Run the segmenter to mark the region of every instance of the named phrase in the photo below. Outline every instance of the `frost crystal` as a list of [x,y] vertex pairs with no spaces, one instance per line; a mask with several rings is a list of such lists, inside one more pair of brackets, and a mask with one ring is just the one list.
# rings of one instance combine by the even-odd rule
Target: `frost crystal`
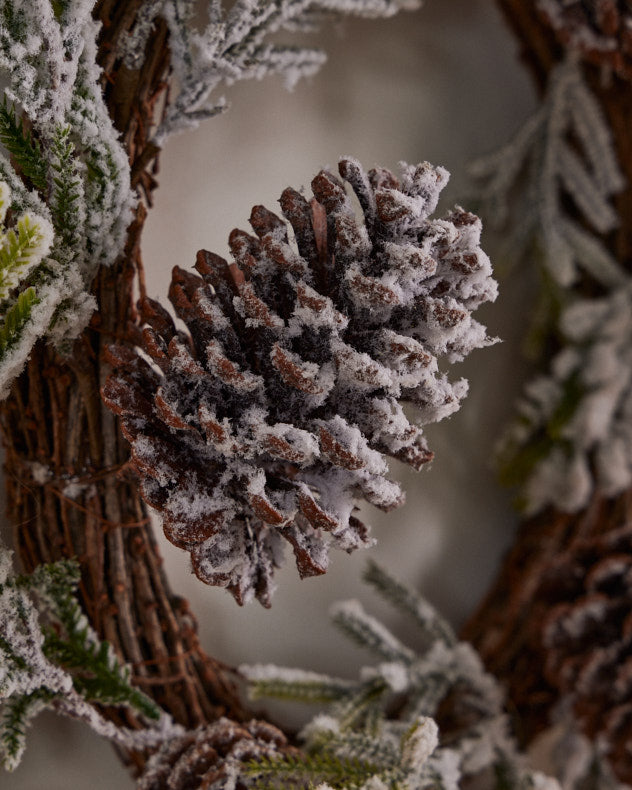
[[[287,222],[258,205],[249,218],[256,236],[234,229],[229,241],[234,263],[202,250],[195,264],[200,276],[175,268],[169,297],[189,332],[177,331],[167,311],[149,299],[142,304],[144,350],[155,364],[128,349],[113,347],[110,355],[119,372],[110,378],[103,391],[107,404],[120,415],[147,502],[162,511],[165,534],[176,545],[190,551],[195,573],[207,583],[228,587],[240,603],[254,596],[268,606],[273,568],[280,563],[283,540],[292,544],[301,577],[325,573],[330,545],[348,551],[371,544],[368,531],[353,513],[359,497],[387,512],[403,502],[403,492],[388,476],[385,454],[419,468],[432,458],[420,427],[454,413],[468,389],[465,381],[450,382],[438,366],[439,357],[454,361],[493,341],[472,317],[472,310],[497,295],[489,261],[479,245],[480,220],[458,207],[441,219],[429,218],[449,174],[442,168],[403,165],[401,182],[383,168],[366,174],[356,160],[341,159],[340,174],[353,187],[364,214],[358,216],[342,182],[327,170],[314,177],[312,203],[290,188],[279,199]],[[409,422],[401,403],[417,406],[417,422]]]

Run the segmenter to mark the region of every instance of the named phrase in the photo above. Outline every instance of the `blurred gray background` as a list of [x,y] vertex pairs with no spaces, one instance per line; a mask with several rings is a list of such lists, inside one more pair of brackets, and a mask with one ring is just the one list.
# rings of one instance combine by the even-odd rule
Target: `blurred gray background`
[[[330,60],[319,74],[289,94],[278,80],[239,85],[225,91],[232,106],[228,112],[169,142],[163,153],[155,206],[148,219],[143,249],[150,297],[165,299],[172,265],[190,267],[200,247],[226,255],[228,234],[233,227],[246,228],[251,206],[261,202],[273,210],[284,187],[307,185],[323,165],[335,166],[340,155],[354,155],[368,168],[378,164],[395,169],[400,160],[415,163],[425,160],[445,166],[453,176],[438,211],[444,211],[466,191],[466,162],[504,142],[528,115],[535,101],[527,75],[518,62],[517,47],[491,0],[427,0],[422,10],[383,21],[349,20],[339,27],[325,29],[315,40],[327,50]],[[511,404],[526,370],[518,354],[530,276],[515,272],[502,286],[498,302],[479,311],[478,316],[504,343],[477,352],[452,372],[470,379],[470,394],[459,414],[427,431],[437,460],[418,475],[395,463],[392,468],[407,488],[407,505],[386,516],[368,507],[364,514],[379,542],[370,555],[419,590],[458,626],[484,593],[500,556],[510,542],[516,520],[508,494],[497,486],[492,465],[493,445],[511,413]],[[269,611],[254,603],[240,610],[225,591],[203,586],[189,571],[187,554],[164,544],[164,558],[175,589],[190,600],[199,621],[202,643],[211,654],[231,664],[270,662],[352,677],[367,657],[329,626],[328,609],[335,600],[357,597],[406,639],[405,627],[359,580],[367,553],[350,556],[334,552],[327,576],[299,582],[291,557],[277,578],[278,590]],[[30,731],[24,764],[13,774],[0,774],[0,787],[9,790],[133,788],[133,784],[111,748],[77,724],[44,714]],[[494,257],[494,236],[485,235],[483,247]]]

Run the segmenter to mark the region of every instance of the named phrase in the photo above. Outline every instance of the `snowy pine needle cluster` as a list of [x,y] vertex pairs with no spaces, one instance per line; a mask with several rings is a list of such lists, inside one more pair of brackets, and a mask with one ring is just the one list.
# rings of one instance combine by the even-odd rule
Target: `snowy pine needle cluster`
[[[614,152],[610,130],[599,105],[584,80],[581,68],[572,57],[552,70],[544,99],[535,114],[527,121],[508,145],[471,165],[471,175],[481,183],[483,205],[490,224],[500,227],[504,225],[511,209],[512,227],[507,244],[507,253],[514,259],[528,254],[540,260],[554,282],[566,289],[586,275],[608,289],[624,282],[624,274],[599,237],[614,229],[618,223],[617,213],[611,203],[612,197],[623,189],[624,181]],[[567,197],[574,203],[574,214],[570,213],[565,204]],[[573,140],[581,145],[580,152]],[[521,188],[514,195],[517,184]]]
[[[269,606],[274,568],[281,563],[284,541],[292,545],[301,577],[325,573],[330,546],[349,551],[372,544],[366,527],[353,513],[360,498],[387,512],[404,502],[401,487],[388,477],[387,455],[418,469],[432,457],[421,428],[454,413],[468,390],[466,380],[449,381],[438,360],[459,361],[472,350],[493,342],[471,314],[479,305],[497,296],[489,259],[480,247],[480,219],[458,207],[439,220],[431,217],[449,175],[442,167],[403,165],[401,179],[381,167],[366,173],[356,159],[345,158],[338,164],[342,180],[325,170],[312,179],[313,200],[288,187],[280,199],[285,221],[262,206],[254,207],[250,220],[255,236],[234,229],[229,240],[234,263],[202,250],[197,256],[198,275],[175,268],[169,298],[189,332],[178,331],[166,310],[148,298],[142,302],[144,356],[119,346],[110,348],[111,361],[118,370],[103,387],[105,402],[120,416],[147,503],[161,510],[166,538],[191,553],[194,572],[206,583],[227,587],[241,604],[254,596]],[[414,422],[403,411],[404,402],[417,408]],[[350,183],[362,212],[358,212],[344,185]]]
[[[511,205],[515,229],[506,248],[512,257],[528,255],[540,261],[546,272],[546,286],[560,305],[555,334],[561,349],[552,360],[548,372],[528,384],[518,407],[518,416],[499,449],[506,481],[522,486],[521,503],[528,514],[551,504],[568,513],[585,506],[596,487],[608,497],[625,489],[632,480],[632,434],[629,429],[632,389],[630,346],[630,300],[632,281],[610,252],[602,239],[618,225],[618,217],[611,200],[624,186],[608,126],[600,108],[583,79],[581,68],[572,57],[551,72],[547,95],[535,115],[529,119],[509,145],[473,166],[474,175],[486,182],[483,213],[499,224],[505,222]],[[586,298],[588,288],[597,296]]]
[[329,706],[324,713],[317,714],[301,733],[305,754],[301,756],[275,756],[250,762],[245,770],[252,787],[302,788],[309,783],[324,790],[417,790],[428,788],[455,790],[478,778],[485,787],[558,789],[557,781],[525,768],[509,732],[509,720],[503,710],[503,694],[497,682],[485,672],[479,658],[469,645],[458,641],[451,628],[426,601],[400,584],[374,563],[368,564],[365,579],[416,626],[420,647],[417,651],[402,642],[355,600],[338,604],[332,610],[333,621],[349,637],[375,655],[381,663],[363,668],[358,681],[348,681],[308,672],[263,665],[242,667],[253,698],[273,697]]
[[[29,576],[13,574],[11,563],[11,553],[0,545],[0,765],[11,771],[18,765],[24,751],[26,730],[32,719],[45,708],[82,721],[99,734],[126,748],[147,749],[179,734],[181,729],[156,707],[152,700],[131,685],[129,670],[119,664],[108,643],[99,641],[90,627],[77,602],[76,591],[79,580],[79,570],[76,563],[66,561],[40,566]],[[144,718],[157,722],[153,727],[142,730],[129,730],[116,726],[105,718],[93,703],[105,705],[126,705]]]
[[517,408],[518,417],[501,450],[508,456],[506,467],[515,480],[520,475],[524,481],[523,494],[527,512],[534,512],[551,503],[566,512],[574,512],[585,506],[596,488],[606,496],[613,496],[629,487],[632,480],[632,283],[602,298],[575,300],[561,315],[559,326],[565,345],[552,361],[547,375],[539,377],[528,383]]
[[152,0],[146,7],[142,20],[124,46],[126,61],[133,66],[141,57],[153,21],[159,14],[165,18],[169,26],[174,76],[177,93],[155,135],[155,142],[160,146],[169,135],[195,126],[202,120],[223,111],[226,106],[224,98],[210,97],[220,86],[250,79],[260,79],[272,74],[280,74],[291,89],[301,78],[314,74],[325,62],[327,56],[320,50],[278,43],[278,33],[314,32],[326,19],[354,16],[373,18],[389,17],[401,10],[411,10],[420,6],[422,0],[238,0],[226,11],[220,0],[211,0],[206,4],[207,24],[202,30],[196,29],[192,21],[200,5],[193,0]]
[[22,307],[19,321],[13,323],[11,341],[0,353],[0,396],[6,396],[12,380],[19,373],[36,339],[45,335],[64,348],[85,326],[96,305],[89,289],[99,264],[110,265],[121,251],[134,202],[129,183],[128,161],[108,114],[99,82],[100,72],[95,62],[98,26],[92,19],[92,2],[68,0],[54,4],[46,0],[13,1],[0,4],[0,72],[7,83],[0,111],[0,177],[9,187],[12,213],[30,212],[46,230],[46,250],[20,281],[12,281],[10,294],[3,294],[7,311],[17,304]]

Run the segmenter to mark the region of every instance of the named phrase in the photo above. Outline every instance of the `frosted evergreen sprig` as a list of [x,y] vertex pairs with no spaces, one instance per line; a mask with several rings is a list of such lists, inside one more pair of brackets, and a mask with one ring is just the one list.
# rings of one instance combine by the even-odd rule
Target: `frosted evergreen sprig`
[[[583,79],[581,69],[572,55],[551,72],[548,90],[541,106],[508,146],[474,165],[474,174],[486,182],[485,201],[491,222],[505,222],[513,197],[516,231],[509,241],[513,256],[533,252],[547,270],[541,290],[552,302],[546,331],[552,333],[560,350],[548,365],[548,370],[527,384],[518,405],[517,417],[500,444],[499,455],[503,477],[508,484],[521,486],[518,504],[530,516],[550,504],[567,513],[585,507],[595,489],[610,497],[625,489],[632,480],[632,436],[628,428],[632,387],[629,341],[630,277],[605,246],[604,239],[620,222],[611,199],[624,185],[608,125],[598,104]],[[587,300],[586,284],[597,296]]]
[[0,106],[0,141],[11,156],[15,164],[19,170],[41,194],[45,193],[47,186],[47,168],[39,143],[32,135],[25,130],[23,124],[16,116],[15,108],[5,98]]
[[96,64],[98,24],[92,18],[93,3],[89,0],[66,0],[58,4],[44,0],[14,0],[0,5],[0,73],[7,85],[0,113],[0,140],[11,161],[0,152],[0,177],[10,188],[13,211],[29,211],[52,223],[55,232],[48,259],[36,276],[37,306],[15,341],[11,361],[0,370],[0,398],[7,393],[12,378],[18,374],[35,340],[45,335],[65,349],[87,323],[96,305],[89,292],[98,265],[110,265],[122,251],[135,200],[130,184],[128,159],[109,116],[99,82],[100,70]]
[[12,380],[22,367],[34,342],[50,321],[54,309],[49,302],[42,305],[42,297],[48,293],[46,284],[34,288],[30,283],[44,266],[55,236],[52,222],[45,216],[35,214],[28,210],[18,217],[13,227],[6,227],[7,210],[12,204],[11,191],[6,183],[0,182],[0,396],[6,394]]
[[58,262],[68,265],[84,257],[86,253],[85,246],[86,241],[82,232],[85,221],[85,197],[83,193],[83,186],[79,173],[78,162],[75,156],[75,147],[71,139],[69,126],[60,126],[55,129],[50,150],[50,169],[52,177],[52,192],[50,200],[50,207],[56,234],[54,256]]
[[454,790],[469,780],[493,777],[490,786],[498,789],[559,788],[556,780],[526,769],[509,732],[508,719],[503,709],[503,693],[494,678],[486,673],[479,658],[470,645],[458,641],[450,625],[419,595],[407,589],[373,562],[364,575],[380,594],[417,625],[421,648],[415,651],[401,643],[390,631],[366,613],[357,601],[338,604],[333,609],[334,622],[347,634],[386,661],[378,665],[363,668],[357,681],[351,682],[311,673],[268,666],[241,667],[253,695],[321,702],[327,697],[313,693],[315,686],[338,694],[338,699],[329,702],[326,712],[316,715],[301,732],[306,758],[279,755],[249,762],[244,769],[248,785],[256,788],[317,786],[322,790],[422,790],[427,787]]
[[[571,286],[583,273],[608,289],[625,281],[625,274],[599,237],[617,227],[618,217],[610,201],[625,185],[615,154],[609,127],[575,60],[570,57],[551,71],[546,95],[539,109],[523,126],[510,143],[493,154],[472,163],[471,174],[483,185],[482,210],[492,225],[504,225],[511,207],[515,230],[511,233],[507,247],[513,259],[535,250],[556,283],[563,287]],[[571,198],[575,211],[572,217],[565,206],[565,198]],[[571,135],[581,144],[581,153],[576,150],[570,140]]]
[[[37,339],[47,334],[52,337],[57,333],[62,337],[73,338],[73,318],[80,314],[86,321],[94,306],[91,297],[83,291],[83,283],[78,272],[51,257],[57,250],[68,262],[71,248],[60,244],[56,228],[62,224],[68,212],[62,209],[73,197],[60,178],[62,197],[59,213],[53,215],[45,204],[33,193],[29,193],[13,174],[10,189],[6,182],[0,182],[0,397],[6,397],[13,380],[20,372]],[[14,213],[19,210],[23,211],[11,225],[7,224],[7,211],[10,206]],[[59,309],[61,305],[72,306],[70,318]],[[70,225],[61,233],[74,234]]]
[[[29,576],[13,574],[10,553],[0,546],[0,765],[11,771],[18,765],[24,750],[26,730],[33,717],[45,708],[84,721],[98,733],[126,748],[144,749],[153,747],[180,733],[182,728],[172,723],[149,698],[130,684],[129,670],[119,664],[108,644],[98,640],[80,609],[76,599],[79,570],[76,563],[69,561],[40,566]],[[117,727],[102,716],[92,702],[127,706],[156,723],[153,727],[136,731]]]
[[223,98],[211,99],[211,94],[220,86],[248,79],[260,79],[271,74],[280,74],[290,88],[300,79],[313,74],[325,63],[323,51],[269,42],[280,31],[313,32],[325,18],[339,17],[347,15],[374,18],[391,16],[401,10],[418,8],[421,0],[239,0],[224,14],[221,2],[210,0],[207,4],[209,21],[205,29],[198,31],[190,24],[194,6],[193,0],[164,0],[151,5],[139,29],[125,45],[125,55],[128,62],[135,62],[146,40],[150,22],[160,11],[169,24],[175,78],[179,91],[155,135],[155,141],[160,145],[172,134],[194,126],[201,120],[221,112],[226,106]]
[[533,513],[551,504],[567,512],[573,512],[585,506],[596,487],[606,496],[613,496],[630,486],[632,478],[632,282],[602,298],[576,300],[563,311],[560,321],[560,329],[565,342],[563,348],[554,358],[547,373],[536,378],[527,385],[517,408],[518,416],[505,438],[500,455],[507,482],[523,482],[522,502],[527,513]]
[[257,699],[269,697],[316,704],[336,701],[355,692],[355,683],[313,672],[298,669],[285,671],[283,679],[279,682],[278,673],[278,668],[273,665],[259,665],[248,668],[249,688],[249,694],[252,699]]
[[0,224],[5,226],[0,232],[0,305],[4,304],[11,291],[16,288],[49,252],[53,239],[53,229],[46,218],[26,213],[19,217],[14,228],[5,228],[6,214],[11,202],[10,190],[6,184],[0,182]]
[[451,627],[426,600],[391,576],[379,565],[372,561],[368,561],[363,572],[363,580],[375,588],[382,598],[388,601],[397,609],[404,612],[415,621],[428,642],[442,641],[449,646],[455,645],[457,641],[456,635]]
[[303,787],[309,782],[312,788],[316,782],[328,781],[330,787],[359,788],[365,786],[366,781],[376,776],[377,766],[357,758],[340,758],[331,754],[316,754],[314,755],[278,757],[264,757],[258,760],[247,762],[243,768],[249,785],[256,788],[280,788]]
[[41,628],[44,635],[43,651],[47,659],[73,673],[73,686],[80,694],[88,699],[114,705],[126,704],[144,714],[147,718],[157,720],[160,716],[160,710],[151,699],[131,685],[129,668],[121,665],[108,642],[99,640],[90,626],[77,601],[76,593],[79,580],[79,566],[73,561],[60,561],[53,564],[40,566],[28,577],[18,577],[18,581],[34,591],[40,606],[40,613],[45,611],[53,622]]
[[10,82],[4,94],[28,120],[47,168],[49,186],[58,175],[53,165],[59,161],[59,134],[65,135],[64,143],[72,146],[71,154],[83,193],[75,203],[76,211],[74,221],[87,241],[85,249],[77,262],[87,289],[98,265],[111,263],[122,250],[126,229],[130,222],[134,198],[130,185],[127,157],[108,113],[99,82],[100,70],[96,64],[96,37],[99,27],[92,17],[93,3],[89,0],[71,0],[55,6],[46,0],[15,0],[0,7],[0,73],[4,71]]

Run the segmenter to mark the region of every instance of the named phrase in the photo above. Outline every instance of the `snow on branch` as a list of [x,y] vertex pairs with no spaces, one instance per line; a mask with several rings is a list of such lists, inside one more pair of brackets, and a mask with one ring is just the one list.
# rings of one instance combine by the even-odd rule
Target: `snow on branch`
[[[29,576],[14,575],[11,565],[11,553],[0,545],[0,765],[11,771],[19,764],[24,750],[26,729],[35,715],[46,708],[85,722],[96,732],[125,748],[138,749],[152,748],[181,733],[182,729],[161,712],[149,698],[130,684],[128,668],[119,665],[108,643],[99,641],[90,627],[76,600],[76,590],[79,580],[78,566],[69,560],[39,567]],[[156,724],[141,730],[130,730],[116,726],[102,715],[95,706],[95,702],[110,705],[125,705]]]
[[[493,154],[471,164],[471,173],[482,185],[482,210],[491,225],[503,226],[511,206],[514,229],[507,245],[507,253],[514,260],[538,248],[544,264],[554,280],[563,287],[569,287],[584,273],[604,287],[612,287],[625,282],[625,274],[598,236],[616,228],[619,219],[611,203],[612,197],[623,189],[624,181],[616,157],[609,128],[599,105],[584,81],[581,70],[572,57],[552,70],[546,95],[540,107],[509,144]],[[575,211],[570,214],[564,203],[568,197],[573,201]],[[573,138],[581,145],[581,151],[574,146]],[[517,187],[517,202],[511,199]]]
[[92,2],[81,0],[51,3],[47,0],[17,0],[0,5],[0,73],[7,83],[0,111],[0,141],[9,157],[0,152],[0,177],[9,189],[12,212],[37,215],[39,227],[46,227],[47,248],[35,263],[31,257],[28,279],[24,267],[21,271],[22,290],[12,296],[22,306],[18,316],[4,312],[5,326],[10,324],[14,332],[0,350],[0,398],[5,396],[38,337],[47,336],[65,350],[87,323],[96,305],[89,291],[98,265],[110,265],[122,250],[135,199],[130,186],[128,160],[110,119],[99,83],[100,71],[96,64],[96,37],[99,28],[92,18]]
[[632,410],[631,306],[632,280],[606,247],[607,236],[620,222],[611,200],[625,185],[614,150],[610,129],[597,101],[583,80],[582,70],[573,55],[551,72],[547,93],[539,109],[505,148],[473,165],[473,174],[484,182],[484,210],[491,223],[504,224],[510,209],[516,230],[509,239],[508,255],[539,259],[545,270],[542,288],[556,305],[549,330],[559,351],[547,364],[548,370],[527,384],[517,408],[517,418],[501,443],[499,455],[505,482],[522,487],[519,503],[527,514],[533,514],[550,504],[565,512],[574,512],[586,506],[595,489],[610,497],[622,491],[632,483],[632,432],[628,429]]
[[[302,78],[315,74],[325,61],[325,54],[319,50],[269,43],[270,38],[283,31],[312,32],[326,19],[348,16],[375,18],[391,16],[401,10],[411,10],[420,6],[422,0],[237,0],[226,13],[217,0],[208,3],[208,25],[200,32],[192,26],[194,0],[164,0],[150,5],[148,19],[160,13],[168,21],[174,74],[178,92],[155,136],[155,141],[159,146],[172,134],[194,126],[201,120],[221,112],[225,107],[224,98],[210,99],[212,93],[220,86],[248,79],[260,79],[271,74],[280,74],[290,89]],[[136,36],[126,44],[126,57],[134,63],[146,39],[148,25],[145,21]]]
[[[305,755],[276,755],[249,761],[243,769],[247,786],[290,788],[319,783],[319,788],[367,790],[439,788],[453,790],[489,776],[490,770],[503,779],[503,787],[514,790],[538,787],[559,790],[558,782],[526,767],[509,733],[509,720],[503,709],[503,693],[494,678],[486,673],[479,658],[470,645],[458,641],[448,623],[416,593],[404,587],[373,563],[366,573],[379,592],[417,625],[424,647],[416,651],[402,645],[383,625],[365,613],[358,601],[336,604],[333,617],[354,639],[371,631],[364,643],[374,651],[376,647],[375,633],[380,635],[378,653],[387,658],[382,664],[362,668],[358,681],[350,682],[298,670],[268,666],[240,667],[254,695],[329,704],[325,711],[316,715],[301,732]],[[327,690],[329,696],[313,694],[316,686]],[[384,651],[383,645],[397,646]],[[358,627],[348,628],[352,620]]]

